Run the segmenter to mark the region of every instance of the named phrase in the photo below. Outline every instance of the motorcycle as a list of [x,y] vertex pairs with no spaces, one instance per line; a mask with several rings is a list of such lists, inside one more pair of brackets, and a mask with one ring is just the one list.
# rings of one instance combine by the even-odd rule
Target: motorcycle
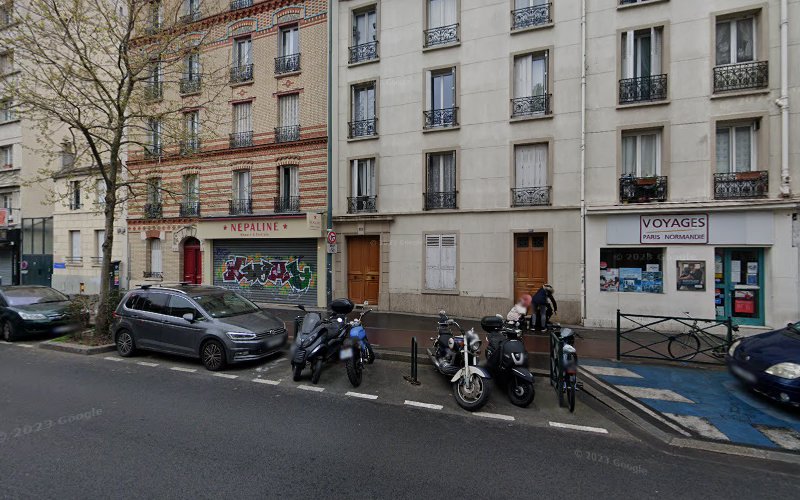
[[[359,317],[354,319],[347,324],[345,338],[340,354],[340,358],[345,361],[345,365],[349,381],[354,387],[358,387],[362,383],[364,364],[373,364],[375,356],[371,346],[367,338],[366,331],[362,325],[363,319],[372,309],[365,309],[360,313]],[[364,306],[369,305],[366,301]]]
[[[469,411],[476,411],[485,405],[489,399],[490,388],[488,381],[491,377],[487,371],[478,366],[479,353],[481,344],[479,336],[472,329],[466,331],[455,321],[447,317],[446,311],[440,311],[438,325],[437,337],[431,338],[433,342],[433,349],[426,350],[437,371],[450,378],[451,383],[456,401],[461,407]],[[451,327],[456,327],[461,335],[452,335]]]
[[527,407],[532,403],[535,397],[534,378],[528,367],[528,354],[521,339],[522,333],[518,322],[506,321],[501,315],[484,317],[481,321],[481,327],[487,333],[486,366],[490,373],[502,383],[506,385],[510,401],[516,406]]
[[331,312],[325,320],[319,313],[306,311],[302,305],[297,307],[306,313],[295,318],[295,340],[291,349],[291,365],[294,380],[298,382],[304,369],[309,364],[312,368],[312,383],[317,384],[320,378],[323,364],[338,355],[343,342],[346,329],[345,319],[354,308],[354,304],[348,299],[336,299],[331,304]]

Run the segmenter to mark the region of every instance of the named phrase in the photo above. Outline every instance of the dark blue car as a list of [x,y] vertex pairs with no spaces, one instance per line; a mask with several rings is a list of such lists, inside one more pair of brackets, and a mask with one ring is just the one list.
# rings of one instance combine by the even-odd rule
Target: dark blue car
[[731,373],[746,385],[757,392],[783,403],[800,406],[800,323],[795,323],[781,329],[738,340],[732,344],[725,358]]

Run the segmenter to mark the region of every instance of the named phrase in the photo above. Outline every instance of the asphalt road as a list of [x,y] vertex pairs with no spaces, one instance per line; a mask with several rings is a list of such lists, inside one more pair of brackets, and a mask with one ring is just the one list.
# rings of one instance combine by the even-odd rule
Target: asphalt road
[[300,390],[296,385],[253,383],[250,377],[225,378],[211,375],[200,366],[161,357],[116,362],[101,356],[87,357],[0,344],[0,498],[16,498],[537,498],[549,495],[560,498],[602,498],[621,495],[627,498],[793,498],[800,489],[800,471],[795,467],[698,452],[677,455],[631,435],[603,435],[488,419],[345,396],[341,393]]

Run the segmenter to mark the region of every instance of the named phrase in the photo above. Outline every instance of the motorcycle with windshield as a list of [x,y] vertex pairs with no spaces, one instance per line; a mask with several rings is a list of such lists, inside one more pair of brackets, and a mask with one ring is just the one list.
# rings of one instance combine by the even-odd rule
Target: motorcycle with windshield
[[354,308],[353,302],[348,299],[338,299],[331,302],[331,311],[327,318],[323,318],[319,313],[306,311],[302,305],[297,306],[306,314],[295,318],[295,339],[290,352],[291,365],[294,380],[298,382],[305,367],[310,364],[312,371],[311,383],[317,384],[320,378],[323,364],[334,359],[339,353],[344,340],[346,329],[346,317]]
[[364,302],[364,308],[358,317],[347,323],[344,342],[340,354],[340,358],[345,361],[346,372],[349,380],[354,387],[358,387],[361,383],[363,379],[363,369],[366,364],[373,364],[375,357],[373,350],[367,338],[366,331],[362,324],[364,316],[371,312],[371,309],[365,309],[369,302]]
[[487,333],[486,366],[496,379],[507,387],[509,399],[515,406],[526,407],[532,403],[535,397],[534,378],[529,369],[528,354],[522,340],[522,331],[519,326],[520,322],[506,321],[501,315],[484,317],[481,321],[481,327]]

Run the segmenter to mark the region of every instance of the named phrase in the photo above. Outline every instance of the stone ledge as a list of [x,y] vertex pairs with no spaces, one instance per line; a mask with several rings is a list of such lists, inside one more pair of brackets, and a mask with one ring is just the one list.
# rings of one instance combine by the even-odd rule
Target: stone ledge
[[71,342],[59,342],[52,340],[38,343],[39,348],[75,354],[92,355],[110,352],[116,350],[115,344],[108,344],[97,346],[88,346]]

